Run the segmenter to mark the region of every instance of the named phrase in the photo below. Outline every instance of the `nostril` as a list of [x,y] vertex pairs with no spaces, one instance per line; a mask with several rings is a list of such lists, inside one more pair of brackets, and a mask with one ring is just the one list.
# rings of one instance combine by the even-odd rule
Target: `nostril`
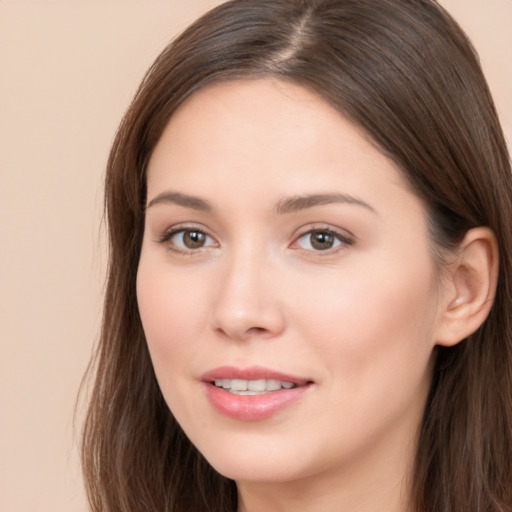
[[273,336],[272,330],[262,327],[257,326],[251,327],[245,329],[241,327],[239,328],[235,325],[231,325],[226,327],[219,327],[215,329],[220,336],[225,336],[233,339],[246,340],[252,338],[264,338]]
[[216,304],[212,311],[211,320],[211,326],[216,333],[221,336],[225,336],[234,340],[243,340],[253,337],[261,339],[278,335],[283,331],[285,325],[284,316],[280,307],[269,300],[256,300],[253,293],[252,299],[240,297],[238,294],[225,294]]

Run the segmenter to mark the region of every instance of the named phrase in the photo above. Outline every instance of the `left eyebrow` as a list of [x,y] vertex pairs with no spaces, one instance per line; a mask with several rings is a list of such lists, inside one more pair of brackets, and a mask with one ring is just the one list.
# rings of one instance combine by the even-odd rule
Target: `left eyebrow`
[[351,204],[363,207],[367,209],[373,213],[377,214],[376,210],[371,205],[360,199],[347,194],[335,193],[327,193],[323,194],[318,194],[295,196],[283,199],[276,204],[274,211],[278,214],[283,214],[292,213],[301,210],[318,206],[336,203]]
[[146,207],[148,209],[159,204],[174,204],[196,210],[209,212],[213,209],[211,204],[207,201],[197,196],[190,195],[177,192],[167,191],[158,195],[150,201]]

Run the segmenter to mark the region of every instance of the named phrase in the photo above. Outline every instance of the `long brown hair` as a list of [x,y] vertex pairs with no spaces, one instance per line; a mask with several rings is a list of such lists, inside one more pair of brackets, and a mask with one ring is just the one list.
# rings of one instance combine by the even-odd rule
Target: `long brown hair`
[[509,156],[493,103],[475,52],[461,29],[434,0],[232,0],[210,11],[171,43],[150,68],[120,126],[108,161],[105,200],[110,246],[108,277],[101,337],[90,372],[95,378],[83,435],[83,466],[91,510],[106,512],[204,511],[229,512],[236,510],[236,484],[215,472],[187,439],[164,402],[153,372],[137,308],[135,282],[143,232],[147,162],[170,117],[180,104],[196,90],[214,82],[269,77],[290,81],[316,92],[347,118],[360,127],[380,150],[395,161],[428,210],[434,258],[458,244],[470,227],[489,226],[497,236],[500,254],[500,271],[495,303],[487,320],[477,332],[453,348],[437,348],[432,386],[420,432],[412,480],[414,510],[421,512],[503,512],[512,510],[512,229],[512,182]]

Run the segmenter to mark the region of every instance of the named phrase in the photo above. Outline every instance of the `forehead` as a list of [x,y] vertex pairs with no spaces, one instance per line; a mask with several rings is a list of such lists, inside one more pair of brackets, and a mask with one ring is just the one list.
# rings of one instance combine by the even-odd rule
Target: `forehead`
[[281,81],[265,79],[217,84],[195,92],[172,116],[150,159],[148,170],[148,200],[168,188],[188,193],[195,192],[220,201],[235,194],[242,201],[270,199],[274,190],[277,195],[301,195],[307,193],[337,192],[359,196],[363,193],[369,197],[381,195],[386,187],[397,188],[409,194],[407,184],[393,162],[377,149],[360,130],[316,94],[300,86]]
[[[170,120],[156,149],[155,154],[172,139],[182,152],[192,148],[192,157],[197,156],[197,145],[200,144],[203,152],[217,150],[224,151],[226,156],[235,152],[236,148],[251,149],[255,150],[245,154],[248,161],[263,146],[269,159],[277,156],[292,148],[295,152],[301,147],[305,149],[312,146],[319,146],[327,141],[332,128],[340,129],[341,116],[324,101],[306,89],[296,85],[268,79],[269,80],[237,81],[217,84],[202,89],[194,94],[179,107]],[[277,149],[277,154],[268,152]],[[259,158],[263,157],[260,151]]]

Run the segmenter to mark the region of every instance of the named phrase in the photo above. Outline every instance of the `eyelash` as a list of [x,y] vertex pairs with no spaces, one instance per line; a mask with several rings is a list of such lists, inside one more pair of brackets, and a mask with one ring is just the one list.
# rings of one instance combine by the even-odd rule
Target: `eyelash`
[[354,241],[354,238],[330,227],[322,227],[309,228],[307,231],[303,232],[296,237],[292,245],[297,245],[300,240],[306,237],[310,237],[314,234],[326,234],[333,237],[336,242],[340,242],[333,247],[323,250],[319,250],[299,248],[300,250],[320,256],[327,256],[345,249],[349,246],[353,245]]
[[[338,244],[331,248],[314,250],[301,247],[297,247],[297,249],[308,253],[323,256],[331,255],[354,244],[354,238],[329,227],[313,227],[299,234],[292,243],[291,247],[298,245],[299,241],[307,236],[311,236],[316,233],[319,234],[326,234],[333,237]],[[167,245],[168,250],[177,253],[185,255],[196,255],[200,250],[215,246],[214,244],[204,245],[194,248],[181,248],[170,242],[172,238],[179,234],[185,235],[187,233],[196,233],[209,239],[214,240],[205,230],[193,227],[183,227],[179,226],[168,230],[161,235],[157,240],[158,243]]]
[[211,245],[202,246],[195,249],[193,248],[181,248],[177,246],[171,242],[172,238],[180,233],[184,235],[188,232],[189,233],[196,233],[204,236],[212,240],[214,239],[204,230],[199,228],[188,226],[190,227],[176,227],[168,230],[161,235],[157,240],[157,242],[164,245],[167,244],[167,248],[171,251],[179,254],[188,255],[193,255],[197,254],[199,250],[210,247]]

